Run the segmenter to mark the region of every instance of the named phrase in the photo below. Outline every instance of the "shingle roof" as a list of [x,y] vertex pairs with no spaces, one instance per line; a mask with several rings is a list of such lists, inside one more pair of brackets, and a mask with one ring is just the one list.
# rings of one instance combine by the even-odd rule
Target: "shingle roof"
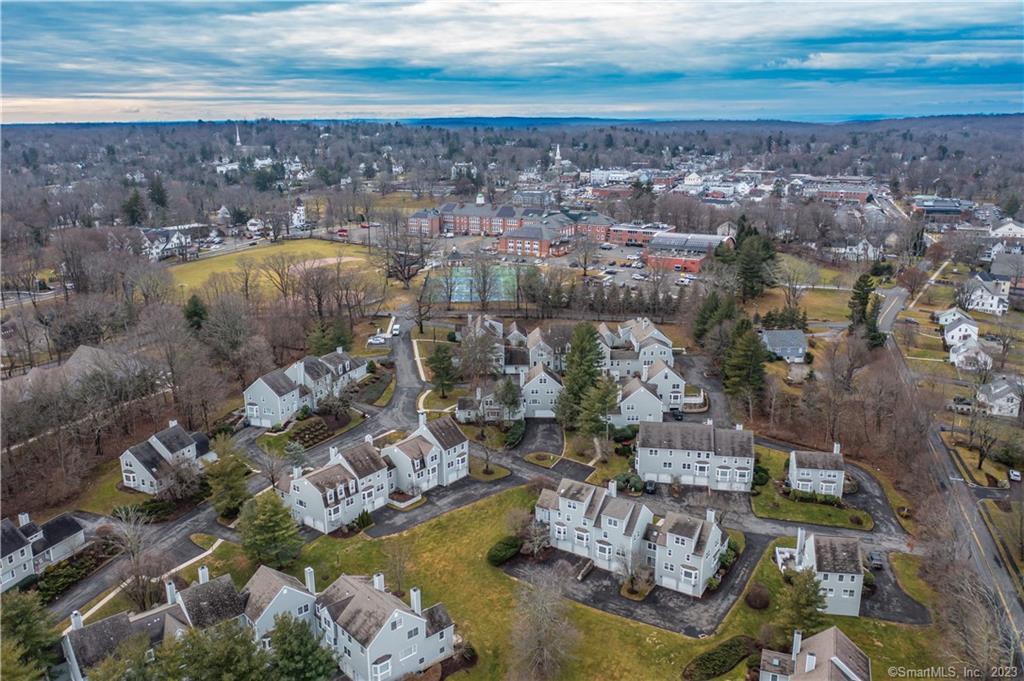
[[553,490],[543,489],[540,494],[536,505],[542,508],[553,510],[558,508],[558,494]]
[[423,460],[424,456],[430,452],[433,446],[427,439],[419,435],[414,435],[396,443],[395,447],[404,453],[411,459]]
[[344,485],[354,479],[347,469],[339,463],[327,465],[305,476],[307,481],[323,493],[329,490],[336,490],[339,485]]
[[28,545],[28,541],[17,526],[10,519],[4,518],[0,523],[0,555],[6,556],[11,554]]
[[245,608],[245,597],[237,591],[229,574],[224,574],[203,584],[195,584],[183,590],[179,593],[185,611],[192,625],[197,628],[204,628],[243,615]]
[[592,492],[596,487],[567,478],[563,478],[558,485],[558,496],[574,501],[581,502],[585,500]]
[[379,471],[387,469],[387,465],[380,456],[377,448],[368,443],[364,442],[341,452],[341,455],[353,470],[358,478],[365,478]]
[[314,381],[317,381],[331,374],[331,367],[319,358],[312,356],[307,356],[298,361],[303,365],[303,369],[307,377]]
[[622,399],[626,399],[639,391],[643,390],[656,397],[657,395],[657,390],[652,386],[643,382],[638,378],[633,378],[626,382],[622,389]]
[[441,603],[436,604],[423,610],[422,615],[426,621],[426,636],[430,637],[442,630],[452,626],[453,622],[445,606]]
[[675,535],[692,538],[696,541],[699,536],[703,520],[695,517],[676,512],[668,512],[665,517],[662,527],[663,532]]
[[506,366],[525,366],[529,365],[529,353],[527,348],[511,346],[505,346],[504,351],[504,362]]
[[368,577],[341,575],[318,596],[316,602],[327,610],[336,623],[362,645],[367,646],[397,609],[412,614],[411,610],[403,601],[392,594],[375,589]]
[[825,452],[802,450],[797,450],[794,452],[797,467],[803,469],[830,470],[843,470],[844,466],[842,454],[831,452]]
[[640,426],[637,442],[639,447],[685,450],[712,451],[721,456],[753,458],[753,431],[718,428],[705,424],[678,422],[642,422]]
[[244,613],[254,623],[263,613],[284,587],[306,592],[304,585],[295,578],[282,572],[266,566],[261,565],[242,589],[247,596]]
[[87,625],[80,629],[72,629],[67,635],[75,655],[75,659],[80,669],[84,670],[92,667],[101,662],[112,654],[122,642],[131,636],[131,623],[127,612],[121,612],[114,615]]
[[781,351],[806,347],[806,337],[803,331],[792,329],[775,329],[762,331],[762,340],[768,349],[778,354]]
[[161,467],[165,465],[166,461],[156,449],[147,441],[131,446],[129,449],[134,458],[151,473],[155,476],[159,474]]
[[445,415],[440,418],[427,422],[426,427],[430,434],[435,438],[442,449],[447,450],[451,449],[467,441],[467,438],[453,418],[449,415]]
[[156,433],[153,437],[163,445],[167,450],[173,454],[182,450],[194,444],[194,441],[187,431],[179,425],[176,424]]
[[760,670],[765,672],[777,674],[783,676],[787,676],[791,675],[794,669],[794,665],[792,657],[789,653],[784,653],[770,650],[766,648],[761,651],[761,657]]
[[525,377],[524,384],[528,383],[543,374],[555,381],[558,385],[562,385],[562,381],[560,377],[552,371],[544,364],[537,364],[528,371]]
[[855,574],[860,574],[862,570],[859,547],[859,542],[854,538],[814,535],[814,542],[816,570],[820,572]]
[[286,395],[294,390],[299,386],[286,374],[285,369],[277,369],[262,376],[261,379],[274,393],[280,397]]
[[64,513],[44,523],[41,528],[46,542],[49,546],[55,545],[73,536],[84,529],[77,519],[69,513]]

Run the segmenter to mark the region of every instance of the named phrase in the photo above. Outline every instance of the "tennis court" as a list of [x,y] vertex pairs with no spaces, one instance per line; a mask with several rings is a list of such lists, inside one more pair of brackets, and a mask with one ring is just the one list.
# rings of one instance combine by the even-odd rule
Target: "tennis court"
[[[516,280],[514,268],[503,265],[494,267],[494,281],[488,298],[490,302],[510,302],[515,300]],[[472,268],[465,266],[453,268],[455,284],[452,298],[453,302],[466,303],[479,302],[479,297],[473,285]]]

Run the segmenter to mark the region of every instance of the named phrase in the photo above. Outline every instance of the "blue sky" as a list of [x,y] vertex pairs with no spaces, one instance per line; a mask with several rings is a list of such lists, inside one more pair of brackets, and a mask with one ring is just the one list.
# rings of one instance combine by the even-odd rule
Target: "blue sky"
[[454,0],[407,3],[136,3],[4,2],[2,17],[3,122],[219,119],[270,116],[282,118],[401,118],[439,116],[570,115],[619,117],[835,120],[853,117],[1016,112],[1024,111],[1024,6],[1023,2],[917,1],[637,3],[615,2],[467,2]]

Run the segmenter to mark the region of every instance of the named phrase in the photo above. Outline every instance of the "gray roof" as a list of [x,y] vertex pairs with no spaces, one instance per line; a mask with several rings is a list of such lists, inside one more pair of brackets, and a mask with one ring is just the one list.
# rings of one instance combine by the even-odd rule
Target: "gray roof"
[[554,380],[557,384],[562,385],[562,381],[560,377],[552,371],[544,364],[540,363],[530,369],[527,373],[524,380],[524,385],[528,383],[543,374],[544,375]]
[[122,612],[85,626],[80,629],[74,629],[68,632],[67,636],[74,652],[75,658],[79,668],[84,670],[92,667],[101,662],[112,654],[122,642],[132,635],[130,618],[126,612]]
[[197,628],[203,628],[238,617],[244,613],[246,597],[238,592],[229,574],[224,574],[203,584],[195,584],[183,590],[179,594],[186,613],[192,625]]
[[443,450],[447,450],[457,446],[468,439],[450,415],[445,415],[440,418],[427,422],[426,428],[437,441]]
[[445,606],[441,603],[436,604],[423,610],[422,615],[426,621],[426,636],[430,637],[442,630],[452,626],[453,622]]
[[387,465],[381,457],[377,448],[368,443],[364,442],[341,452],[342,456],[359,478],[365,478],[379,471],[387,469]]
[[662,529],[664,533],[691,538],[696,541],[700,534],[701,528],[704,522],[703,520],[690,515],[686,515],[676,512],[668,512],[665,517]]
[[729,237],[707,234],[684,234],[672,232],[661,232],[652,237],[648,245],[650,250],[662,250],[679,251],[691,253],[707,253],[712,251]]
[[820,572],[854,574],[860,574],[862,571],[859,546],[858,540],[853,538],[814,535],[814,546],[816,563],[815,568]]
[[315,382],[331,374],[331,367],[319,358],[312,356],[306,356],[300,360],[306,375],[311,380]]
[[992,274],[1009,277],[1020,277],[1024,272],[1024,254],[999,253],[994,256],[990,269]]
[[146,468],[151,473],[155,475],[159,473],[161,467],[167,463],[159,452],[147,441],[131,446],[128,450],[140,464]]
[[984,401],[990,403],[1024,391],[1024,377],[1004,375],[1000,375],[990,382],[983,385],[978,391],[978,397]]
[[806,336],[803,331],[792,329],[779,329],[775,330],[766,330],[762,332],[762,341],[767,348],[777,354],[782,354],[783,351],[795,348],[806,348],[807,343]]
[[639,378],[634,377],[626,382],[622,389],[622,398],[624,399],[629,397],[641,390],[645,390],[652,395],[656,397],[657,395],[657,389],[647,383],[642,382]]
[[74,516],[69,513],[64,513],[44,523],[41,528],[46,546],[53,546],[67,539],[84,530],[83,526]]
[[528,348],[511,346],[504,346],[504,362],[506,366],[529,366],[529,353]]
[[254,622],[259,618],[284,587],[306,592],[304,585],[295,578],[282,572],[266,566],[261,565],[242,589],[247,598],[244,612],[249,619]]
[[552,510],[558,508],[558,494],[553,490],[543,489],[540,494],[536,505],[542,508]]
[[285,369],[277,369],[262,376],[261,379],[274,393],[280,397],[286,395],[294,390],[299,386],[286,374]]
[[346,362],[349,362],[352,369],[364,365],[367,361],[352,356],[346,352],[334,351],[320,357],[320,360],[328,365],[336,371]]
[[20,530],[10,519],[4,518],[0,523],[0,555],[6,556],[11,554],[28,545],[28,541]]
[[797,467],[803,469],[832,470],[843,470],[844,466],[844,461],[841,453],[801,450],[797,450],[794,452]]
[[337,490],[338,486],[346,484],[354,479],[351,474],[344,466],[339,463],[335,463],[324,466],[317,470],[312,472],[305,476],[306,480],[323,493],[329,490]]
[[623,360],[634,359],[639,359],[639,354],[637,351],[629,349],[624,349],[614,348],[616,349],[611,349],[609,355],[610,359],[619,359]]
[[502,237],[510,240],[517,239],[557,241],[563,238],[559,230],[547,225],[530,225],[506,232]]
[[178,424],[176,424],[156,433],[153,437],[163,445],[167,450],[173,454],[182,450],[194,444],[194,440],[188,432]]
[[770,673],[774,673],[783,676],[787,676],[791,675],[794,669],[794,663],[791,654],[774,651],[764,648],[761,653],[760,670]]
[[341,575],[318,596],[316,602],[327,610],[335,622],[362,645],[367,646],[396,610],[412,614],[412,610],[400,599],[390,593],[376,590],[368,577]]
[[678,422],[642,422],[640,426],[637,441],[638,446],[651,448],[705,451],[712,451],[721,456],[750,458],[754,457],[753,448],[753,431],[719,428],[705,424]]
[[593,491],[597,489],[596,487],[567,478],[563,478],[558,486],[558,496],[574,501],[581,502],[585,500]]

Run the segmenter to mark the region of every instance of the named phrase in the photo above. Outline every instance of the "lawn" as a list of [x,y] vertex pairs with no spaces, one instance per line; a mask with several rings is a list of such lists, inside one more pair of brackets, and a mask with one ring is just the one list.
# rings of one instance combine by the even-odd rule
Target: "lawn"
[[440,391],[431,389],[423,399],[423,408],[430,410],[444,410],[455,405],[460,397],[464,397],[468,394],[468,390],[464,388],[452,388],[447,391],[447,396],[442,399]]
[[855,278],[854,273],[850,272],[846,272],[836,267],[832,267],[809,261],[787,253],[776,253],[776,263],[781,266],[792,263],[799,263],[810,266],[816,270],[818,278],[815,284],[827,286],[842,285],[845,280],[850,280]]
[[524,457],[525,460],[536,465],[551,469],[562,458],[560,456],[545,452],[536,451],[528,453]]
[[374,406],[383,407],[389,404],[394,394],[396,386],[396,380],[394,376],[392,377],[382,394],[373,402]]
[[1013,501],[1002,503],[989,499],[980,501],[981,514],[993,535],[997,539],[996,544],[1002,561],[1012,561],[1017,567],[1016,571],[1009,571],[1020,594],[1024,597],[1024,586],[1017,577],[1019,573],[1024,572],[1024,559],[1021,546],[1024,542],[1020,517],[1022,512],[1020,501]]
[[577,462],[588,464],[593,460],[596,455],[593,443],[593,438],[589,436],[579,435],[570,435],[566,433],[563,456]]
[[938,595],[931,585],[924,581],[920,574],[921,567],[924,560],[921,556],[903,553],[890,553],[889,558],[890,565],[899,585],[910,597],[934,611],[938,599]]
[[[849,312],[848,303],[850,296],[850,291],[813,289],[806,291],[799,304],[807,313],[808,321],[823,321],[842,322],[848,319]],[[767,289],[765,293],[754,301],[748,302],[745,307],[749,313],[757,312],[762,315],[769,311],[783,308],[785,304],[783,291],[779,289]]]
[[[123,611],[133,612],[137,610],[136,606],[122,590],[114,596],[106,603],[89,616],[83,619],[85,623],[93,623],[117,614]],[[106,591],[91,602],[79,610],[84,613],[109,594],[111,590]]]
[[97,465],[93,475],[83,484],[83,491],[79,496],[56,507],[37,512],[33,519],[37,522],[43,522],[64,512],[75,510],[80,510],[109,516],[113,509],[119,506],[143,502],[150,497],[139,492],[129,491],[117,488],[122,478],[119,458]]
[[[286,446],[293,431],[307,421],[295,423],[288,431],[277,434],[271,434],[265,433],[259,436],[256,441],[258,445],[279,456],[284,456],[285,445]],[[349,412],[351,418],[348,424],[332,433],[320,442],[324,442],[345,432],[359,425],[365,418],[362,413],[355,409],[350,409]]]
[[473,478],[483,482],[487,482],[500,479],[509,476],[512,471],[496,463],[492,460],[490,464],[491,473],[485,473],[485,462],[483,458],[471,455],[469,458],[469,475]]
[[[487,549],[506,532],[505,517],[512,508],[530,509],[537,496],[523,486],[493,496],[420,525],[403,534],[413,549],[406,584],[421,586],[425,605],[443,600],[459,631],[476,649],[481,659],[475,667],[454,678],[469,680],[504,678],[508,675],[510,660],[509,637],[512,627],[517,582],[483,560]],[[702,641],[615,616],[573,602],[569,606],[570,617],[581,636],[581,643],[561,678],[566,680],[613,679],[677,680],[683,667],[697,654],[736,634],[756,635],[760,627],[777,615],[778,599],[774,597],[768,610],[752,611],[740,599],[725,619],[717,634]],[[828,624],[836,623],[872,657],[873,673],[881,679],[887,666],[896,664],[923,668],[938,661],[931,656],[937,636],[934,628],[904,626],[863,618],[827,617]],[[372,539],[363,536],[342,540],[322,536],[304,547],[301,557],[286,570],[301,579],[305,565],[314,567],[318,589],[326,587],[339,573],[368,575],[387,568],[383,548],[396,538]],[[235,545],[223,544],[208,562],[213,577],[230,571],[237,585],[242,585],[254,568]],[[771,559],[771,548],[759,563],[754,576],[777,595],[782,587],[782,577]],[[184,576],[194,578],[197,566],[193,566]]]
[[607,463],[597,462],[595,466],[594,470],[586,480],[586,482],[599,486],[605,486],[609,480],[622,473],[630,471],[632,467],[633,456],[624,457],[613,452],[609,455]]
[[[343,257],[357,258],[365,262],[366,252],[364,248],[316,239],[303,239],[286,241],[273,244],[261,240],[260,245],[222,255],[205,257],[191,262],[170,266],[169,271],[177,285],[185,287],[190,292],[201,288],[212,274],[233,272],[237,267],[239,260],[246,257],[261,262],[272,255],[284,253],[297,256],[309,256],[305,259],[319,259]],[[261,286],[271,286],[261,275]]]
[[[755,514],[762,517],[831,526],[870,530],[875,523],[870,515],[862,510],[850,508],[842,509],[823,504],[792,501],[779,493],[773,481],[785,479],[788,462],[788,453],[757,445],[755,449],[760,463],[769,470],[771,482],[758,488],[761,494],[751,497],[752,508]],[[860,519],[859,523],[852,521],[855,517]]]
[[[954,460],[962,472],[969,477],[978,485],[993,487],[1000,481],[1006,481],[1008,477],[1008,469],[1006,465],[994,461],[990,458],[985,459],[980,470],[978,466],[978,453],[977,449],[965,447],[966,435],[942,432],[941,437],[947,446],[959,455],[959,461],[955,455]],[[995,485],[989,480],[989,475],[996,480]]]
[[424,376],[426,381],[431,381],[433,376],[432,372],[427,363],[427,361],[433,352],[435,347],[441,345],[448,345],[454,355],[457,350],[457,345],[446,341],[413,340],[413,342],[420,358]]

